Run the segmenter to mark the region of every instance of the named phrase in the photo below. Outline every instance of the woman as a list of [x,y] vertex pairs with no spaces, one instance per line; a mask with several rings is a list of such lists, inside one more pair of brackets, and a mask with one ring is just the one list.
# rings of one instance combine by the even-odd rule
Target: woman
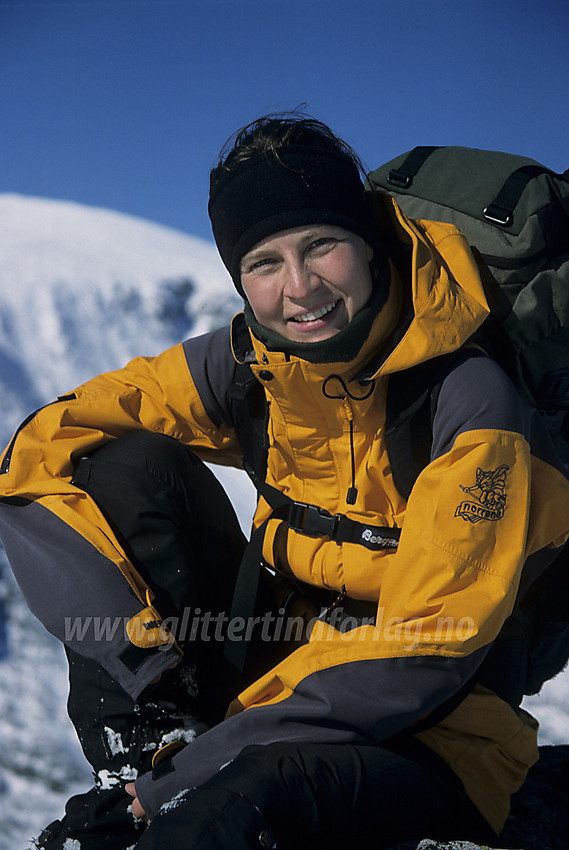
[[[240,131],[211,174],[210,217],[220,254],[246,304],[229,329],[222,329],[95,379],[36,415],[16,436],[3,459],[4,495],[22,497],[0,505],[6,546],[30,605],[53,631],[66,639],[71,667],[70,713],[100,781],[94,791],[70,801],[66,816],[39,839],[46,850],[77,838],[84,850],[105,838],[108,847],[127,848],[139,834],[123,812],[130,799],[134,816],[150,823],[136,847],[188,846],[193,848],[316,847],[349,838],[385,846],[415,837],[476,838],[501,831],[511,798],[537,757],[536,722],[518,707],[519,687],[508,674],[517,658],[496,639],[513,606],[520,580],[546,549],[566,543],[569,487],[538,418],[525,407],[499,367],[468,341],[489,313],[477,268],[463,236],[450,225],[408,220],[388,196],[366,194],[357,157],[325,125],[297,115],[264,117]],[[385,440],[386,394],[394,375],[458,350],[441,383],[430,459],[407,496],[396,487]],[[261,493],[247,550],[228,502],[200,460],[239,464],[254,419],[242,423],[235,398],[250,380],[263,406],[266,450],[253,473]],[[99,613],[128,619],[126,632],[104,642],[62,633],[64,617]],[[199,713],[209,728],[176,752],[161,745],[174,738],[183,745],[190,713]],[[500,505],[476,522],[465,504],[484,497]],[[46,603],[35,590],[41,570],[48,581],[58,581],[57,598]],[[189,634],[172,628],[189,609],[203,618]],[[234,627],[239,615],[254,624],[244,639]],[[203,627],[205,613],[216,626],[214,638]],[[282,627],[291,621],[307,624],[300,632]]]

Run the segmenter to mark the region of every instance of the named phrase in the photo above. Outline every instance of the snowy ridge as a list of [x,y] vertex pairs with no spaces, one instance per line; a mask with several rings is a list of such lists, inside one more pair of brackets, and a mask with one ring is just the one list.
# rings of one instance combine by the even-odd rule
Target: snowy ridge
[[[212,244],[161,226],[118,213],[60,201],[0,194],[0,443],[3,449],[18,425],[30,412],[100,372],[120,367],[136,355],[152,356],[183,339],[227,323],[242,304]],[[93,781],[66,713],[67,670],[62,648],[29,613],[0,550],[0,594],[7,604],[9,655],[0,665],[0,850],[24,850],[44,826],[62,815],[68,796],[87,790]],[[238,470],[220,470],[220,477],[237,504],[244,527],[248,522],[254,504],[250,486]]]
[[[212,244],[146,221],[113,212],[59,201],[0,194],[0,445],[4,446],[21,420],[32,411],[98,373],[120,367],[135,355],[154,355],[183,339],[225,324],[242,305]],[[9,656],[0,665],[0,850],[24,850],[46,824],[63,814],[64,804],[69,795],[88,789],[92,780],[65,710],[67,683],[63,649],[32,617],[6,567],[4,556],[0,549],[0,569],[5,573],[0,593],[7,597]],[[541,743],[566,743],[569,739],[569,672],[548,684],[540,696],[527,700],[527,707],[542,723]],[[248,524],[254,501],[250,486],[238,470],[221,469],[218,474],[232,497],[244,527]]]
[[0,195],[0,385],[3,400],[0,432],[3,442],[19,415],[51,399],[93,375],[120,366],[136,354],[153,355],[186,337],[202,333],[229,320],[242,305],[212,244],[160,226],[111,211],[93,209],[76,204],[10,195]]

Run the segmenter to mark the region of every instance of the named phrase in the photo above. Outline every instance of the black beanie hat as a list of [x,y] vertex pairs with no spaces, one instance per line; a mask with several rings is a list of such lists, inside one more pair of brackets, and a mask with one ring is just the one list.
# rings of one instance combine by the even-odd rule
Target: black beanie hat
[[240,264],[242,257],[264,238],[286,229],[317,224],[336,225],[355,233],[372,245],[374,240],[374,227],[371,206],[356,165],[348,155],[327,149],[311,146],[292,146],[259,153],[234,167],[219,179],[210,195],[208,210],[216,243],[223,262],[229,271],[237,289],[244,296],[240,275]]

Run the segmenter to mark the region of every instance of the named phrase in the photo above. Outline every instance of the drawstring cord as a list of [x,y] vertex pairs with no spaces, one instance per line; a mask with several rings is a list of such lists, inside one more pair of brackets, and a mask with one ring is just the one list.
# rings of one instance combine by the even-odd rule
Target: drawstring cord
[[[325,397],[329,399],[344,399],[346,396],[352,400],[357,401],[366,401],[371,395],[375,388],[375,379],[370,379],[365,381],[361,381],[360,385],[367,387],[369,384],[369,388],[365,394],[361,396],[357,396],[351,393],[341,375],[331,374],[324,380],[322,387],[322,392]],[[335,394],[328,392],[327,385],[330,380],[337,380],[342,388],[344,394]]]
[[[322,393],[326,398],[342,400],[346,411],[349,424],[350,447],[351,469],[351,485],[348,489],[346,496],[346,503],[353,506],[356,502],[358,493],[355,480],[356,476],[355,451],[354,442],[354,426],[352,410],[346,398],[348,398],[354,401],[363,401],[369,398],[373,392],[375,387],[375,379],[364,382],[366,387],[369,383],[369,388],[365,394],[361,396],[357,396],[350,392],[342,376],[335,374],[331,374],[324,381],[322,385]],[[337,380],[342,388],[343,393],[338,395],[328,391],[328,383],[332,380]]]
[[348,489],[346,497],[346,503],[353,506],[356,502],[358,493],[355,483],[355,461],[354,438],[353,440],[354,432],[354,428],[353,417],[350,410],[349,424],[350,432],[350,444],[351,466],[351,485]]

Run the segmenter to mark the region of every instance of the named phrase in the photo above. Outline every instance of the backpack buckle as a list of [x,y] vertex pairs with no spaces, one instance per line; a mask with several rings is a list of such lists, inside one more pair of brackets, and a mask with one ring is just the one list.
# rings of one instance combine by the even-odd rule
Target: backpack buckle
[[410,187],[413,181],[413,176],[397,169],[392,169],[387,176],[387,182],[396,187],[406,189]]
[[512,212],[493,203],[484,208],[483,213],[484,218],[494,224],[498,224],[502,226],[510,226],[513,222]]
[[333,539],[335,534],[339,518],[338,515],[332,515],[327,511],[314,505],[298,502],[293,502],[289,509],[287,522],[290,528],[295,531],[303,533],[310,536],[320,536],[325,535]]

